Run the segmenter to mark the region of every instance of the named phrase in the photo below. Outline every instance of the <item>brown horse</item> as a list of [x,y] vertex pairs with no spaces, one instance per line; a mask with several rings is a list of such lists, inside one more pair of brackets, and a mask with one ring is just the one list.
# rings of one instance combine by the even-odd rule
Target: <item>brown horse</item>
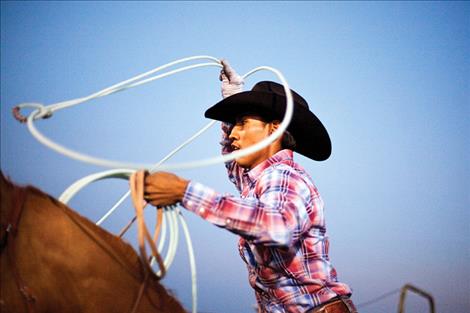
[[78,312],[82,313],[97,312],[185,312],[181,304],[158,282],[158,278],[152,273],[148,272],[131,246],[78,214],[52,197],[33,187],[19,187],[7,180],[0,171],[0,214],[1,220],[0,245],[1,251],[0,312]]

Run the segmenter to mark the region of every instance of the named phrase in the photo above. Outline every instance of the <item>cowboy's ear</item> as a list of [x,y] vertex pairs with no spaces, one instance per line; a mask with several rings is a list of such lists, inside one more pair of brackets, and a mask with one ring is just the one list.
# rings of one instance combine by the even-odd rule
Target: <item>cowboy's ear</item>
[[271,122],[270,125],[271,125],[270,132],[271,133],[277,130],[279,127],[281,123],[279,120],[275,120]]

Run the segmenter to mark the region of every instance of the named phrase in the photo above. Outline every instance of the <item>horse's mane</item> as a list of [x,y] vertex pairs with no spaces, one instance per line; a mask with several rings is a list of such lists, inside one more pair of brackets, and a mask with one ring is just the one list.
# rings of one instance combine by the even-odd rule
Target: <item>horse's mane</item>
[[[115,252],[125,260],[130,269],[138,272],[142,271],[142,267],[140,260],[132,246],[117,236],[110,233],[104,229],[98,226],[87,218],[83,216],[55,198],[32,185],[20,186],[12,182],[9,178],[5,177],[2,171],[0,171],[0,179],[9,189],[18,188],[22,188],[26,190],[26,194],[35,195],[35,196],[49,200],[54,206],[66,212],[68,216],[71,216],[73,220],[77,221],[85,226],[90,230],[95,233],[96,236],[105,241],[111,248]],[[158,281],[156,275],[151,275],[154,281]]]

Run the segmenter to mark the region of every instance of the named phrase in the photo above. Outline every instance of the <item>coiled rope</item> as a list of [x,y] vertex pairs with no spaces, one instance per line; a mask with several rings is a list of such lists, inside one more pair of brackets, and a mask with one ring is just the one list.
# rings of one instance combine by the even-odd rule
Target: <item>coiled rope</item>
[[[288,84],[282,73],[272,67],[264,66],[258,67],[243,75],[244,79],[259,71],[264,70],[273,72],[284,86],[287,101],[285,115],[277,130],[268,137],[254,145],[225,155],[189,162],[170,164],[163,164],[184,147],[193,141],[217,122],[213,120],[177,147],[156,164],[147,164],[127,163],[95,157],[72,150],[51,140],[40,132],[34,125],[34,120],[49,118],[57,111],[121,91],[148,83],[152,81],[192,69],[203,67],[222,67],[220,60],[210,56],[194,56],[177,60],[166,64],[122,82],[116,84],[85,97],[69,100],[45,106],[39,103],[21,103],[13,108],[13,115],[19,121],[27,124],[29,131],[39,142],[61,154],[82,162],[115,169],[114,170],[93,174],[82,179],[71,185],[59,198],[62,202],[66,203],[81,189],[92,182],[103,179],[115,177],[128,179],[134,170],[147,169],[150,173],[160,170],[177,170],[202,167],[230,161],[248,155],[265,147],[281,136],[288,126],[293,114],[293,98]],[[164,267],[156,275],[161,275],[172,263],[176,249],[178,238],[178,231],[177,218],[180,222],[186,238],[191,269],[193,305],[193,312],[197,313],[197,296],[195,263],[192,245],[188,229],[180,210],[176,207],[164,209],[162,225],[162,237],[159,244],[158,252],[162,251],[165,241],[167,219],[169,224],[170,242],[167,254],[163,262]],[[157,72],[182,63],[196,60],[207,60],[211,62],[195,64],[179,68],[157,75],[148,77]],[[129,195],[131,191],[127,191],[117,202],[96,224],[99,225],[106,220]],[[22,108],[30,108],[35,109],[25,118],[21,113]]]

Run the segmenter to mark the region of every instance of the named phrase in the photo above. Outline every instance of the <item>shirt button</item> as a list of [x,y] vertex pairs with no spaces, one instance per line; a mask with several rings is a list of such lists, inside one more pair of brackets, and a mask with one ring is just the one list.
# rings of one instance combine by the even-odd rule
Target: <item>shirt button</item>
[[187,204],[187,206],[192,206],[193,202],[192,201],[188,201]]
[[230,224],[232,222],[230,218],[227,218],[226,220],[226,224]]
[[200,214],[202,214],[206,211],[205,210],[204,208],[200,208],[199,211]]

